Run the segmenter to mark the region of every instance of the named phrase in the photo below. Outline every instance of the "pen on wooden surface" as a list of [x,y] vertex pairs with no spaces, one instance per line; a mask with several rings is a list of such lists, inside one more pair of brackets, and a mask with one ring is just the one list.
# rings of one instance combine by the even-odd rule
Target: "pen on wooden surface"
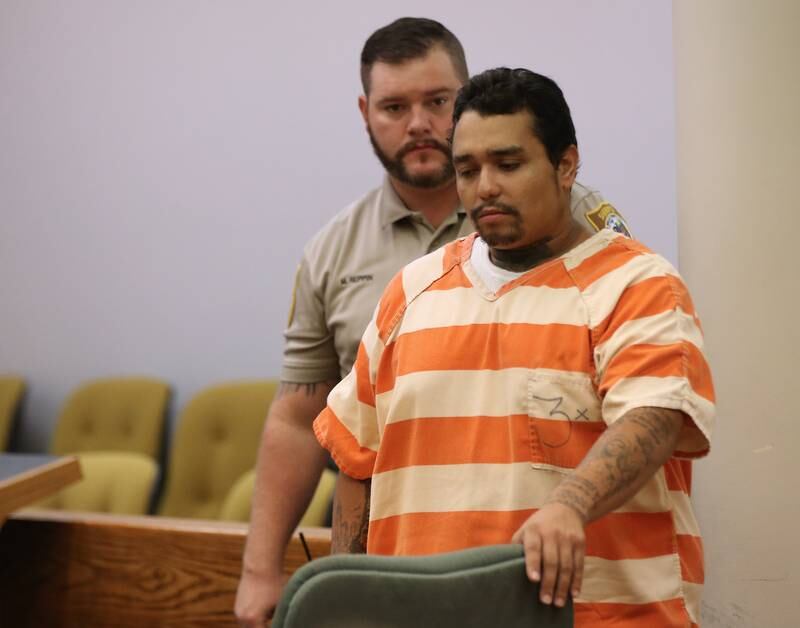
[[306,555],[309,562],[312,561],[312,557],[310,551],[303,533],[299,531],[299,537],[304,550]]

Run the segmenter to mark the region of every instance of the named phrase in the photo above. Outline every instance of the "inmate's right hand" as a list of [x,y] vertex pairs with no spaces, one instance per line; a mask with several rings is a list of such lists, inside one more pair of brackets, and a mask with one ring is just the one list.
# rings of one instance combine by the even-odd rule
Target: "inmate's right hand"
[[288,578],[286,574],[258,574],[245,570],[239,583],[235,603],[235,614],[240,628],[264,628],[272,617]]

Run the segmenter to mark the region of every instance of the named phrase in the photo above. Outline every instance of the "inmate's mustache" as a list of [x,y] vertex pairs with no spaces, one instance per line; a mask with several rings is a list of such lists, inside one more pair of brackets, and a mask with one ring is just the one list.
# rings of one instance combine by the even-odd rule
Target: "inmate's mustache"
[[520,216],[519,212],[515,207],[496,201],[486,201],[470,210],[470,217],[475,220],[480,217],[481,212],[488,208],[496,209],[515,216]]

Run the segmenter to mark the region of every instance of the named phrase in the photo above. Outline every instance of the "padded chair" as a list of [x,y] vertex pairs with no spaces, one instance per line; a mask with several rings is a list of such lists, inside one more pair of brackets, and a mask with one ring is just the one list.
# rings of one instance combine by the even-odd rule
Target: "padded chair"
[[165,382],[151,378],[126,377],[94,380],[83,385],[74,391],[65,404],[57,423],[50,449],[51,453],[63,455],[87,451],[124,451],[137,452],[157,460],[164,424],[165,411],[169,395],[169,387]]
[[[223,503],[220,514],[222,520],[247,522],[250,518],[251,506],[255,480],[255,470],[250,470],[241,477],[230,490]],[[329,469],[325,469],[321,477],[308,508],[300,522],[299,526],[320,527],[325,525],[327,513],[333,497],[336,481],[336,473]]]
[[276,611],[271,628],[435,628],[496,626],[506,628],[572,628],[574,619],[571,600],[561,609],[540,604],[538,600],[538,585],[531,583],[525,576],[523,546],[510,544],[481,547],[452,553],[418,557],[394,557],[367,555],[335,555],[315,560],[298,569],[289,581]]
[[264,421],[278,385],[276,380],[257,380],[222,384],[205,389],[191,399],[181,414],[170,452],[164,494],[158,513],[166,516],[215,519],[219,517],[223,503],[231,488],[246,471],[254,467]]
[[132,515],[146,515],[157,473],[157,463],[151,458],[137,452],[114,452],[85,452],[78,455],[82,471],[83,479],[37,504],[38,508],[97,512]]
[[8,445],[9,440],[14,421],[25,390],[25,384],[23,379],[15,376],[0,376],[0,451],[5,451]]

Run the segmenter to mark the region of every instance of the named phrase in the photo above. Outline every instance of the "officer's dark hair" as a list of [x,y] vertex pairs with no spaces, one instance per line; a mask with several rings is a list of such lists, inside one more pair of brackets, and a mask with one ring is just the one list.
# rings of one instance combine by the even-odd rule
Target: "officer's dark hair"
[[461,88],[454,103],[453,130],[465,111],[474,111],[483,116],[513,114],[524,110],[530,112],[533,122],[533,133],[544,145],[551,163],[556,167],[567,148],[571,145],[577,146],[576,134],[569,108],[561,90],[552,79],[525,69],[494,68],[483,72],[473,77]]
[[376,62],[399,64],[424,57],[435,45],[441,45],[448,54],[458,77],[464,83],[469,76],[463,47],[454,34],[437,21],[425,18],[403,17],[377,30],[367,39],[361,54],[361,80],[365,95],[369,95],[371,69]]

